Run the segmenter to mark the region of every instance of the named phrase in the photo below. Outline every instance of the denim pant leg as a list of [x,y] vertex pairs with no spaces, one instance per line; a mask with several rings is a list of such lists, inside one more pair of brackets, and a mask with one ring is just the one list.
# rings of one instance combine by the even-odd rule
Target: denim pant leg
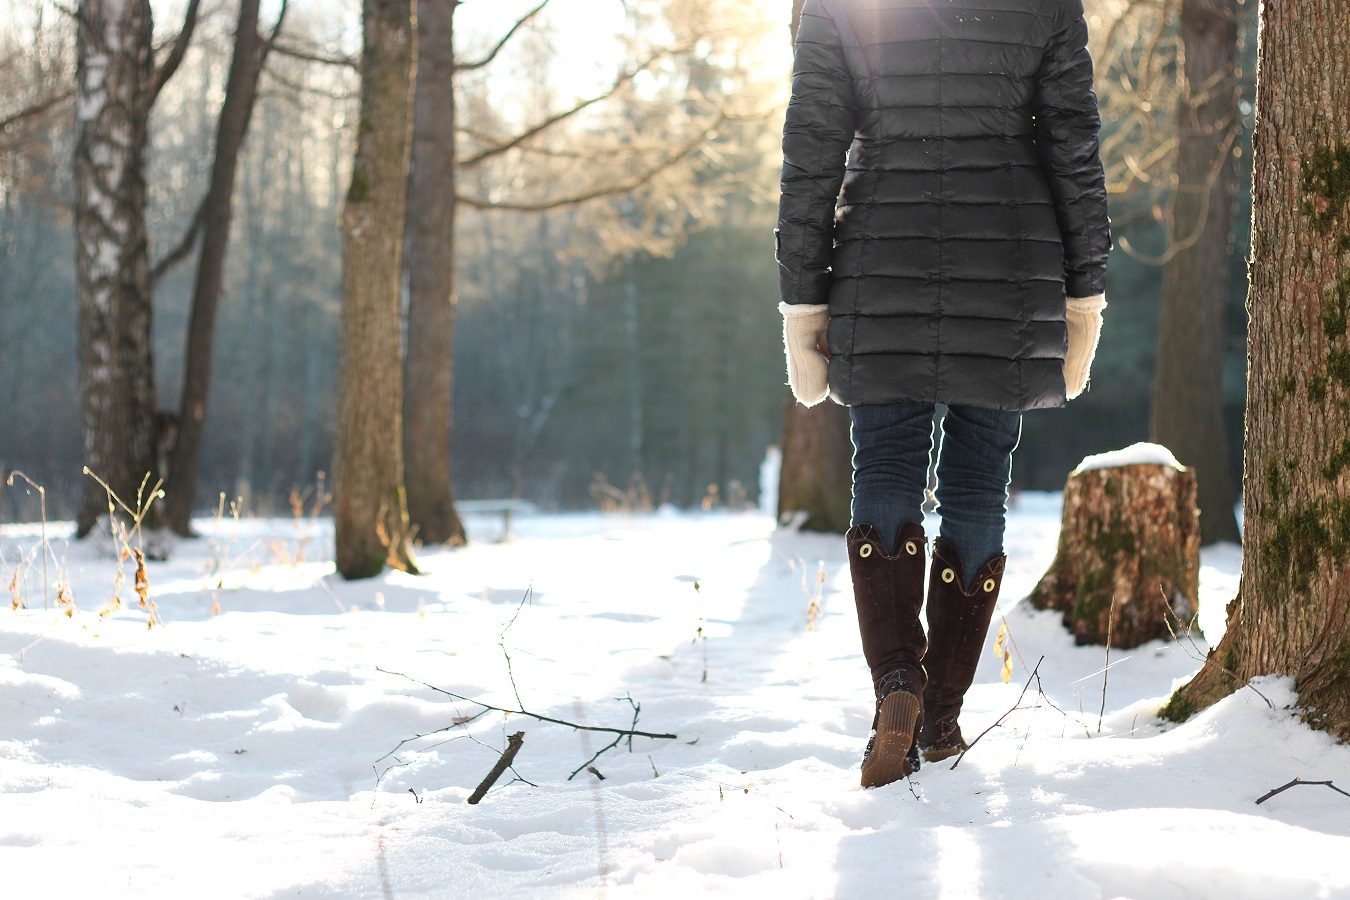
[[900,526],[907,522],[923,523],[922,506],[933,442],[933,403],[899,403],[854,406],[849,409],[852,421],[851,435],[854,446],[852,524],[872,524],[888,544],[888,554],[895,551],[894,543]]
[[1012,455],[1020,439],[1021,413],[955,405],[949,409],[942,423],[943,435],[938,459],[936,496],[941,517],[941,536],[956,547],[963,563],[966,578],[971,581],[985,563],[1002,554],[1008,491],[1011,475]]

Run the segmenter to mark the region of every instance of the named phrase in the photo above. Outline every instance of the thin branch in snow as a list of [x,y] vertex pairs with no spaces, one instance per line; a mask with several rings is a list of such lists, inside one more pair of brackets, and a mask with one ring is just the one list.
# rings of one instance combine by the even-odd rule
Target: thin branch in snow
[[1213,653],[1207,654],[1201,652],[1193,637],[1193,626],[1198,613],[1191,619],[1186,628],[1186,637],[1191,649],[1184,648],[1171,621],[1176,615],[1161,583],[1158,587],[1163,594],[1165,602],[1173,615],[1164,617],[1164,621],[1173,639],[1179,646],[1183,646],[1183,651],[1194,660],[1203,664],[1211,664],[1220,671],[1226,674],[1241,686],[1248,687],[1258,695],[1267,705],[1270,709],[1275,710],[1273,702],[1268,698],[1248,680],[1244,682],[1236,673],[1209,658]]
[[1305,781],[1297,777],[1286,784],[1269,791],[1254,802],[1260,804],[1285,791],[1293,787],[1300,785],[1319,785],[1326,786],[1339,793],[1350,798],[1350,793],[1335,786],[1331,780],[1319,781]]
[[509,680],[518,705],[523,708],[524,704],[514,677],[511,657],[506,649],[505,640],[506,633],[514,624],[522,609],[530,600],[532,596],[532,583],[527,588],[511,619],[504,625],[499,635],[499,645],[505,658]]
[[[498,706],[476,699],[440,688],[402,673],[376,667],[376,671],[403,678],[443,695],[479,706],[485,709],[504,713],[510,715],[521,715],[543,722],[562,725],[580,731],[614,734],[619,738],[645,737],[655,739],[675,740],[679,737],[674,734],[639,731],[634,728],[622,729],[581,724],[539,714],[521,708],[513,709]],[[375,761],[380,761],[391,756],[413,741],[434,734],[442,733],[461,725],[454,724],[405,739],[392,750]],[[637,719],[635,710],[634,725]]]
[[1033,669],[1014,706],[1002,714],[999,718],[972,741],[953,763],[950,769],[954,770],[964,758],[967,753],[986,735],[995,728],[999,727],[1005,718],[1013,712],[1022,708],[1021,703],[1033,681],[1037,679],[1039,667],[1045,658],[1043,654]]
[[504,772],[511,767],[513,761],[523,744],[525,732],[519,731],[508,738],[508,745],[497,762],[492,769],[466,801],[470,804],[476,806]]
[[1097,734],[1101,733],[1107,694],[1107,688],[1109,679],[1111,639],[1116,595],[1113,591],[1108,614],[1105,655],[1105,662],[1103,670],[1103,680],[1101,702],[1097,727]]

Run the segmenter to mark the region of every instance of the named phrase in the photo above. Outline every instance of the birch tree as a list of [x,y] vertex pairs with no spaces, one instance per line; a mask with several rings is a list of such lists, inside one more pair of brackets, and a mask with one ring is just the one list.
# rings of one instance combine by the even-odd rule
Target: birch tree
[[[150,339],[152,314],[147,231],[145,162],[149,113],[158,95],[180,65],[196,22],[197,0],[190,1],[184,25],[162,65],[155,65],[152,12],[148,0],[82,0],[77,10],[75,217],[78,289],[80,368],[86,466],[126,502],[134,502],[143,482],[155,483],[155,381]],[[77,518],[77,536],[86,536],[109,505],[103,486],[89,479]],[[154,527],[158,518],[153,508],[149,527]]]

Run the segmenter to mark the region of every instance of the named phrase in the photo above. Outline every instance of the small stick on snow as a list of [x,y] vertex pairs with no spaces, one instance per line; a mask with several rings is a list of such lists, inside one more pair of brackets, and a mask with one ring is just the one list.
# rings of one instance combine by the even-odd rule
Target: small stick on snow
[[1103,680],[1101,702],[1097,727],[1097,733],[1101,734],[1107,695],[1107,689],[1109,677],[1111,640],[1116,595],[1113,591],[1108,616],[1105,653],[1105,664],[1103,670]]
[[470,804],[478,804],[498,779],[512,764],[523,743],[525,732],[521,731],[511,735],[508,739],[508,745],[497,762],[492,769],[466,801]]
[[1256,800],[1255,803],[1260,804],[1282,792],[1299,785],[1319,785],[1326,786],[1343,795],[1350,797],[1350,793],[1335,786],[1331,780],[1321,781],[1304,781],[1300,777],[1296,777],[1291,781],[1284,785],[1271,790]]
[[995,728],[999,727],[1005,718],[1013,712],[1021,708],[1021,702],[1033,680],[1037,679],[1039,667],[1045,658],[1042,654],[1022,690],[1016,703],[993,723],[976,737],[957,758],[950,768],[952,771],[956,768],[967,753],[986,735]]

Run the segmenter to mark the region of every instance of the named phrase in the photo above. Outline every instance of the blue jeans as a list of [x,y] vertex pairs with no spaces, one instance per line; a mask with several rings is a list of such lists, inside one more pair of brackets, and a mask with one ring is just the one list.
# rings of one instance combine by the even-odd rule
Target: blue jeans
[[[972,580],[983,564],[1002,554],[1012,454],[1020,439],[1021,413],[964,406],[949,407],[942,421],[942,440],[937,465],[935,494],[941,514],[941,536],[956,548],[963,562],[966,578]],[[922,507],[933,445],[933,420],[935,405],[931,401],[851,406],[853,454],[852,524],[872,524],[885,539],[892,542],[904,522],[923,523]]]

